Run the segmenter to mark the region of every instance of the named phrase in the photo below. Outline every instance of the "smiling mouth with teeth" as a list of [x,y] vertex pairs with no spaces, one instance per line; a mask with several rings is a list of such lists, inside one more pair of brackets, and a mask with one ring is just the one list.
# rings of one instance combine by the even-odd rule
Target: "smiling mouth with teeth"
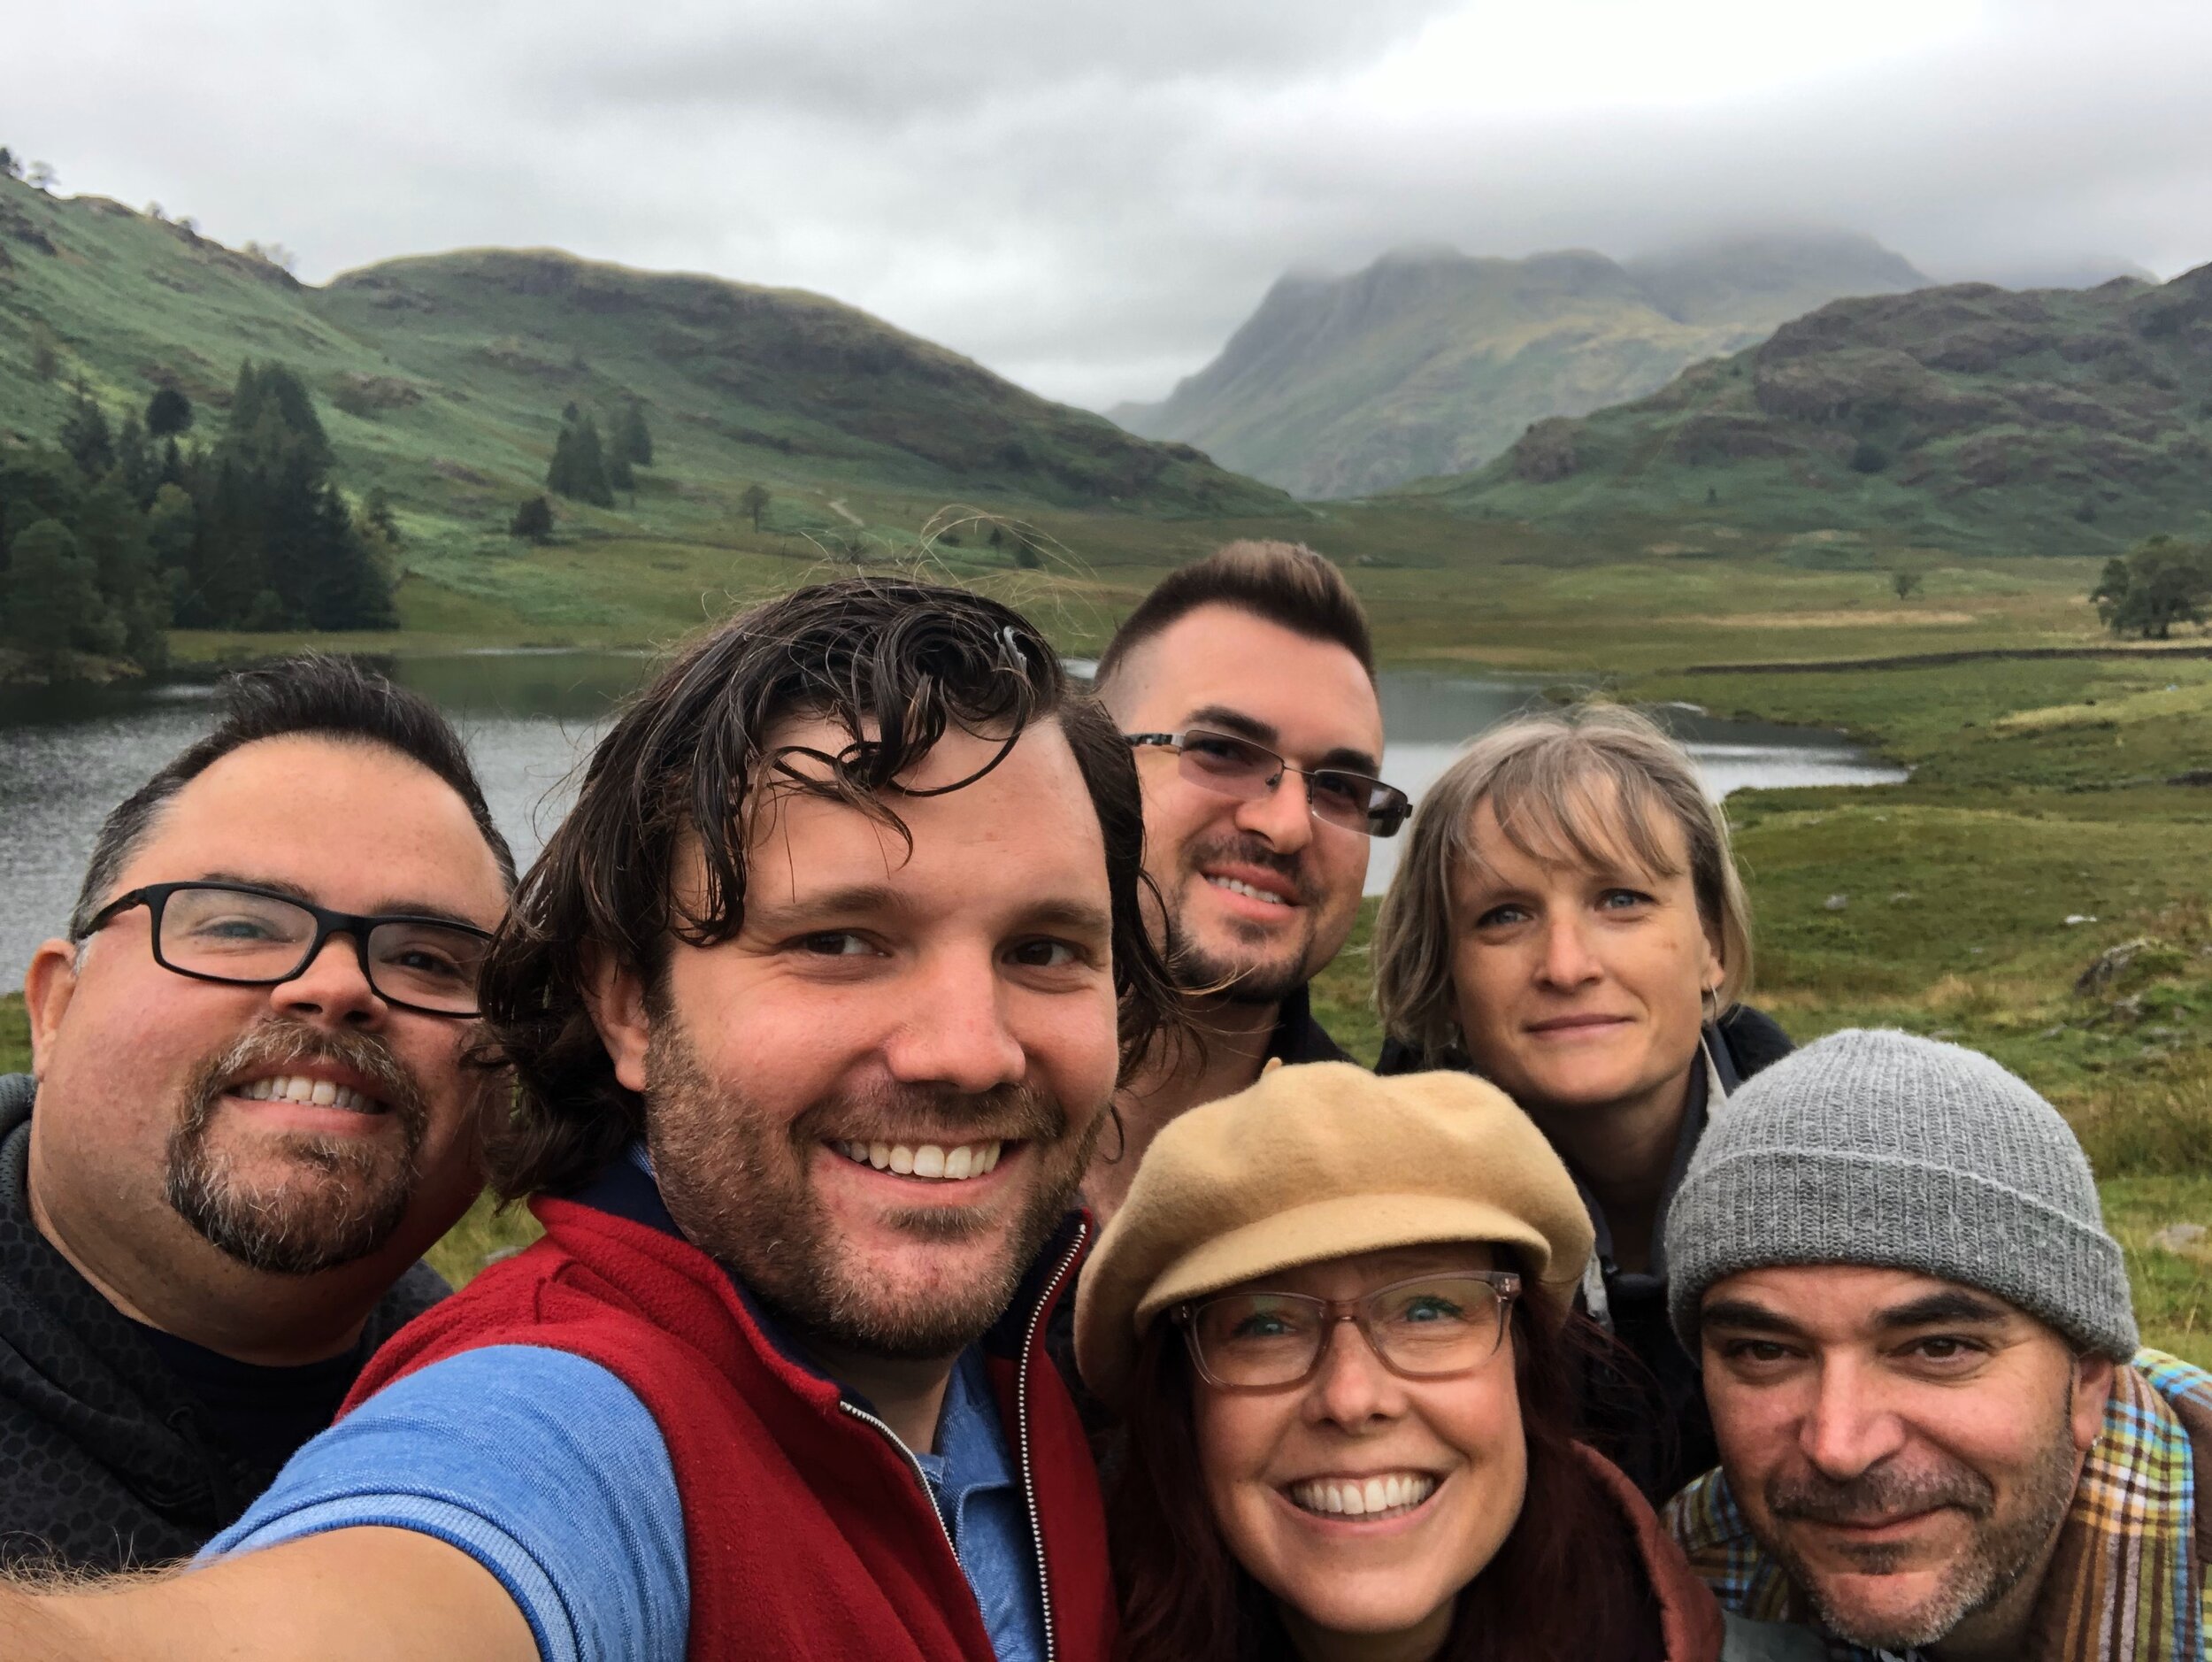
[[1288,909],[1293,904],[1282,896],[1274,892],[1260,889],[1237,879],[1206,873],[1202,879],[1208,884],[1228,892],[1262,903]]
[[983,1176],[996,1167],[1005,1145],[1002,1139],[955,1146],[837,1140],[828,1145],[853,1162],[879,1170],[933,1181],[958,1181]]
[[1426,1503],[1438,1487],[1438,1480],[1431,1474],[1410,1472],[1363,1479],[1317,1478],[1294,1483],[1284,1492],[1300,1511],[1317,1515],[1387,1519],[1407,1515]]
[[284,1101],[304,1105],[330,1106],[357,1113],[378,1113],[384,1111],[383,1104],[355,1089],[334,1082],[304,1076],[279,1075],[233,1085],[226,1094],[250,1101]]

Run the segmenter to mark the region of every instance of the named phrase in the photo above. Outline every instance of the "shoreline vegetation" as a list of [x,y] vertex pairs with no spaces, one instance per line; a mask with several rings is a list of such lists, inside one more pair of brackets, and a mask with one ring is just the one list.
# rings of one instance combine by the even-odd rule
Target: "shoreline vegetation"
[[[2084,1138],[2127,1258],[2147,1342],[2212,1366],[2212,673],[2201,651],[2112,648],[2085,598],[2094,563],[2055,558],[1928,563],[1919,595],[1901,604],[1880,571],[1807,571],[1779,561],[1671,561],[1626,550],[1565,551],[1530,534],[1439,540],[1432,517],[1333,506],[1301,521],[1173,524],[1056,515],[1032,527],[1054,557],[1045,569],[989,573],[962,556],[975,536],[931,553],[915,538],[897,563],[991,588],[1036,614],[1071,655],[1091,648],[1163,570],[1233,535],[1298,535],[1340,559],[1370,608],[1392,663],[1561,679],[1560,697],[1595,685],[1603,696],[1842,730],[1911,774],[1901,785],[1739,792],[1728,804],[1754,906],[1758,957],[1753,996],[1801,1042],[1847,1025],[1891,1025],[1989,1050],[2052,1097]],[[848,566],[799,554],[669,545],[664,552],[594,550],[595,578],[575,604],[608,604],[593,626],[545,629],[412,580],[399,590],[403,630],[316,643],[379,653],[553,645],[669,646],[706,612]],[[1319,980],[1317,1013],[1354,1055],[1372,1057],[1380,1041],[1367,984],[1369,902],[1352,946]],[[534,1231],[526,1213],[478,1207],[433,1256],[457,1281]],[[292,638],[178,633],[177,658],[208,665],[288,650]],[[0,1005],[0,1062],[21,1066],[19,998]],[[847,495],[876,527],[895,508]],[[1809,666],[1784,675],[1765,666],[1785,658]]]

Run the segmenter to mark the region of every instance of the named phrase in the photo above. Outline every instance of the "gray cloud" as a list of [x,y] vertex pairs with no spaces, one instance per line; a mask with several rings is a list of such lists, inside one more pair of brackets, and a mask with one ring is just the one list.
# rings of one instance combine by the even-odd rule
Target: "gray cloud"
[[101,0],[38,11],[0,0],[8,39],[38,43],[0,62],[1,141],[56,163],[65,185],[196,213],[211,235],[285,242],[312,278],[398,253],[484,243],[562,245],[588,256],[821,290],[961,350],[1048,394],[1095,405],[1157,394],[1206,359],[1285,268],[1351,268],[1411,241],[1505,254],[1578,244],[1620,254],[1767,221],[1864,228],[1939,276],[2008,275],[2078,267],[2088,255],[2138,261],[2164,276],[2212,257],[2212,148],[2203,143],[2203,87],[2212,81],[2212,12],[2193,0],[1862,0],[1848,12],[1731,0],[1562,0],[1532,12],[1486,0],[1141,0],[1044,7],[1007,0],[768,0],[615,11],[572,2],[300,7],[291,0],[208,0],[189,8]]

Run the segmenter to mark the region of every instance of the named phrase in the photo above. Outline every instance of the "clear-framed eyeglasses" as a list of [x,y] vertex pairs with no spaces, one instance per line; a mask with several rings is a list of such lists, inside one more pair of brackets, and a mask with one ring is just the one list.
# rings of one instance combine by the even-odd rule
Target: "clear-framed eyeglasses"
[[151,884],[119,895],[94,916],[84,934],[89,936],[133,907],[144,905],[150,913],[150,943],[156,963],[173,973],[203,981],[244,985],[275,985],[304,973],[333,934],[351,939],[363,975],[378,996],[389,1004],[424,1013],[466,1019],[479,1014],[477,979],[493,936],[487,931],[449,919],[401,914],[367,916],[334,912],[276,891],[243,884],[205,881]]
[[1175,1307],[1170,1317],[1182,1329],[1193,1362],[1208,1383],[1229,1391],[1271,1391],[1303,1384],[1318,1371],[1338,1323],[1351,1321],[1386,1367],[1405,1378],[1445,1378],[1475,1371],[1499,1351],[1521,1280],[1512,1272],[1468,1272],[1427,1274],[1394,1282],[1353,1300],[1327,1300],[1299,1294],[1263,1291],[1225,1294]]
[[1125,733],[1124,739],[1134,748],[1158,747],[1176,752],[1182,777],[1194,783],[1228,796],[1254,801],[1267,796],[1288,773],[1305,780],[1310,810],[1315,819],[1372,837],[1394,837],[1412,809],[1407,794],[1371,776],[1340,768],[1303,769],[1293,766],[1277,752],[1249,739],[1194,727],[1178,732]]

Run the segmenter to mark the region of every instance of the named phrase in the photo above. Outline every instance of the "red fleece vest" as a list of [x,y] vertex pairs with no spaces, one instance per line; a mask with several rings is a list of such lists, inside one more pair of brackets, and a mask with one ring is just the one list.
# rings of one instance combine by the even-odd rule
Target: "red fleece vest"
[[[764,1335],[723,1270],[686,1241],[571,1201],[533,1202],[548,1235],[409,1325],[372,1358],[342,1412],[419,1367],[472,1349],[520,1343],[572,1352],[607,1367],[640,1397],[664,1435],[681,1501],[690,1585],[689,1658],[694,1662],[992,1662],[994,1653],[976,1602],[919,1474],[886,1435],[841,1406],[838,1388],[786,1358]],[[1052,1662],[1105,1662],[1114,1645],[1116,1621],[1098,1484],[1076,1411],[1041,1343],[1046,1316],[1071,1278],[1072,1262],[1052,1280],[1019,1360],[992,1356],[988,1368],[1042,1539]],[[1017,1415],[1018,1381],[1027,1373],[1027,1425]]]

